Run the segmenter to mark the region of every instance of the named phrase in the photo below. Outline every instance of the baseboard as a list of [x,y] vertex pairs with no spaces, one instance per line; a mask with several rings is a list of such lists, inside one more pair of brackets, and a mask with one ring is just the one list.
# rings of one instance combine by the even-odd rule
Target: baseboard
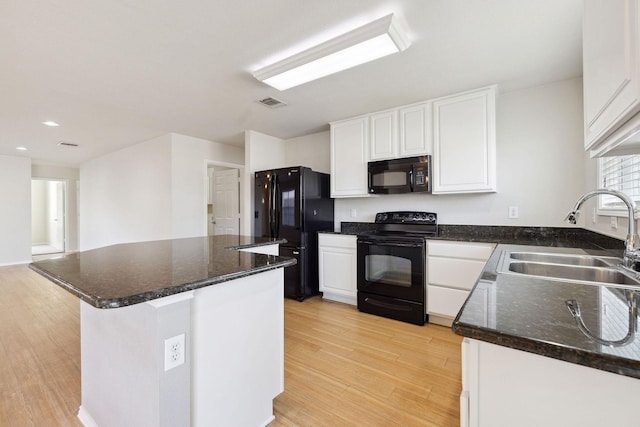
[[77,416],[81,423],[86,427],[99,427],[98,425],[92,417],[88,412],[83,406],[80,406],[78,412]]

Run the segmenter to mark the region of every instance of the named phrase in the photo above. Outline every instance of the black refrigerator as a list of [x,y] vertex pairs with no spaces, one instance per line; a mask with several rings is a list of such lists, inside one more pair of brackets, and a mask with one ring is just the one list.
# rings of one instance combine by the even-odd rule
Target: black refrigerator
[[297,262],[295,266],[285,268],[285,277],[284,296],[302,301],[307,297],[319,293],[318,274],[317,231],[334,231],[334,201],[330,197],[329,175],[313,171],[309,168],[300,166],[255,172],[254,236],[286,239],[287,243],[280,245],[280,256],[296,258]]

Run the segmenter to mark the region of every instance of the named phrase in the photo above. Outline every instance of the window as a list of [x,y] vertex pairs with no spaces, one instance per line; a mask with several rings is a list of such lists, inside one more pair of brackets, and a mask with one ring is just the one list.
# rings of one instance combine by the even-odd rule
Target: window
[[[627,156],[604,157],[599,159],[598,167],[599,173],[599,187],[623,192],[635,202],[640,205],[640,155],[625,155]],[[627,216],[628,210],[622,201],[616,197],[612,196],[603,195],[598,197],[598,214],[607,215]]]

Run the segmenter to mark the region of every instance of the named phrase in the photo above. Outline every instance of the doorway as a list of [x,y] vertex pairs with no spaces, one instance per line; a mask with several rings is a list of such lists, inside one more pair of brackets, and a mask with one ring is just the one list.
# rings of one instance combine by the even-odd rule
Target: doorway
[[31,191],[32,221],[32,255],[39,255],[65,252],[66,243],[65,214],[65,204],[66,182],[59,180],[32,179]]
[[207,173],[209,186],[207,210],[207,225],[208,235],[219,235],[223,234],[240,235],[240,169],[225,166],[209,165],[207,168]]

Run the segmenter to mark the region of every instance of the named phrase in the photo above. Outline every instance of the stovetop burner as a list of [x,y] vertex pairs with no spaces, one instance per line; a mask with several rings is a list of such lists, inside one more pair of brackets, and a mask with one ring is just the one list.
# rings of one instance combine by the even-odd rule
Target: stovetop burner
[[358,235],[372,238],[382,238],[389,237],[407,239],[423,239],[426,237],[438,235],[437,214],[428,212],[419,212],[397,211],[395,212],[385,212],[376,214],[375,222],[378,226],[377,230],[369,232],[361,233]]

